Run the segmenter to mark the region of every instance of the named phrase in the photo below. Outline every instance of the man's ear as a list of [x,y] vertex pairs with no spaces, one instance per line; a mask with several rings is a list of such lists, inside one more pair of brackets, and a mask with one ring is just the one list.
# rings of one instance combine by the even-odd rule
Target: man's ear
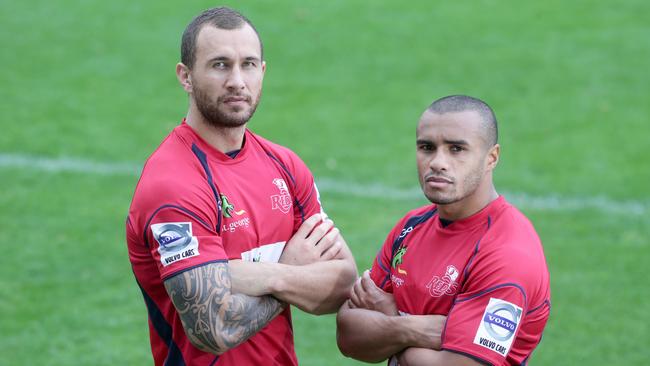
[[487,169],[491,171],[495,169],[498,163],[500,154],[500,146],[499,144],[495,144],[495,145],[491,147],[487,154]]
[[178,80],[182,87],[186,92],[191,93],[193,89],[192,86],[191,73],[188,67],[182,63],[179,62],[176,66],[176,75]]

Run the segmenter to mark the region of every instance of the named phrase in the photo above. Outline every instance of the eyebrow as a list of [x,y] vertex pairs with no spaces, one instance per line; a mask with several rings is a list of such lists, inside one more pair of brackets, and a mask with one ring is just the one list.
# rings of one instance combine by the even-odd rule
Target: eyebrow
[[[233,60],[229,57],[225,56],[217,56],[208,60],[207,62],[210,63],[217,61],[228,61]],[[244,60],[249,61],[260,61],[260,58],[259,58],[255,56],[247,56],[249,57],[245,57]]]
[[[470,144],[465,140],[460,139],[462,140],[443,140],[443,143],[449,145],[458,145],[467,146]],[[421,139],[417,139],[415,144],[434,144],[433,141],[429,140]]]
[[459,140],[446,140],[442,141],[446,144],[451,145],[463,145],[465,146],[470,144],[465,140],[461,140],[463,139]]

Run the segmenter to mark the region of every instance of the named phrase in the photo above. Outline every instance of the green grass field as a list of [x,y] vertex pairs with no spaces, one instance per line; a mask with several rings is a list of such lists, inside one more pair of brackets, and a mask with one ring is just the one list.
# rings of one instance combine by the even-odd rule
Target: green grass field
[[[308,163],[321,185],[323,204],[345,235],[361,269],[368,267],[389,229],[407,210],[425,202],[415,193],[414,128],[420,113],[434,98],[459,93],[481,97],[493,106],[500,122],[502,158],[496,173],[497,187],[531,218],[543,240],[552,278],[552,313],[543,340],[530,365],[644,365],[650,361],[650,288],[646,271],[650,263],[650,72],[650,1],[444,2],[422,1],[404,2],[331,1],[228,2],[251,18],[263,37],[268,66],[261,105],[250,126],[255,132],[293,149]],[[129,167],[138,167],[185,114],[187,100],[173,75],[182,31],[194,14],[215,4],[204,1],[0,1],[0,235],[0,365],[151,365],[145,307],[130,270],[124,237],[124,221],[137,177]],[[295,311],[297,354],[303,365],[360,365],[340,355],[336,347],[334,316],[313,317]]]

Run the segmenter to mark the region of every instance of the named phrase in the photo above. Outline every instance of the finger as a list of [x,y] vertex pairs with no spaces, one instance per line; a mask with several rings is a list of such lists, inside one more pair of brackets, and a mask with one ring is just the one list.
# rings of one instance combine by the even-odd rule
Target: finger
[[300,238],[307,238],[317,224],[321,222],[322,218],[321,214],[318,213],[311,216],[303,222],[294,235]]
[[320,241],[316,244],[321,251],[321,256],[329,249],[337,243],[338,241],[337,239],[340,235],[338,228],[332,228],[327,234],[322,237]]
[[361,284],[365,292],[375,292],[377,289],[377,287],[373,280],[370,277],[370,272],[369,270],[365,270],[361,277]]
[[332,228],[334,224],[332,220],[326,219],[314,228],[307,238],[309,242],[313,245],[317,245],[317,244]]
[[325,261],[330,260],[331,260],[337,257],[340,252],[342,248],[342,245],[340,241],[336,241],[330,248],[321,254],[321,260]]
[[357,280],[350,291],[350,300],[355,306],[356,307],[363,307],[361,303],[361,300],[358,293],[357,294],[358,286],[359,282]]

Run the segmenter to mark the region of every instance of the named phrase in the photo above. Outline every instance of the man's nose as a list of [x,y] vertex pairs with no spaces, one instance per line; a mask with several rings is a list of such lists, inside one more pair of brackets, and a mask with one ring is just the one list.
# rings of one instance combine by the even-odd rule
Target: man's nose
[[440,151],[436,151],[431,157],[429,163],[429,167],[432,171],[436,172],[441,171],[448,171],[448,156],[444,152]]
[[232,68],[231,72],[229,73],[228,78],[226,81],[226,86],[228,89],[235,90],[240,90],[244,88],[245,86],[241,69],[237,66]]

